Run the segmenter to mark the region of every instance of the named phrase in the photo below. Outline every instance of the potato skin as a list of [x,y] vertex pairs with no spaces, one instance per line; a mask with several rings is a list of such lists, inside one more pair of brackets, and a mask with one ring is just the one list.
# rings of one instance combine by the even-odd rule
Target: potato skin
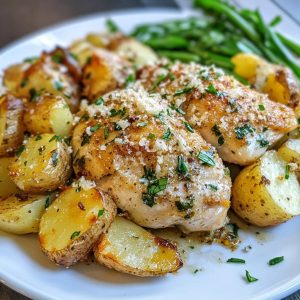
[[[262,161],[267,154],[274,157],[272,165],[274,169],[278,168],[277,163],[283,165],[284,163],[274,151],[268,151],[263,157],[253,164],[244,168],[235,179],[232,189],[232,207],[236,214],[249,223],[261,227],[272,226],[286,221],[292,218],[295,215],[286,211],[288,210],[283,209],[284,203],[280,206],[272,197],[268,189],[268,187],[271,183],[267,176],[262,175],[262,167],[263,169]],[[284,180],[284,167],[281,171],[282,178],[279,180]],[[297,184],[294,173],[289,176],[293,176],[294,184]],[[282,199],[282,202],[290,200],[288,199]],[[299,187],[298,188],[299,197],[300,196]],[[298,195],[294,195],[296,199]]]
[[69,135],[72,129],[73,116],[65,100],[62,96],[49,94],[44,94],[38,98],[36,102],[30,102],[26,104],[25,112],[24,117],[24,122],[27,131],[33,134],[50,133],[54,133],[61,136],[65,136]]
[[121,272],[143,277],[161,276],[170,273],[175,272],[182,267],[183,264],[179,254],[175,245],[169,241],[156,236],[130,221],[122,217],[117,216],[106,233],[103,233],[94,248],[94,254],[97,261],[107,267]]
[[64,97],[70,108],[73,112],[77,110],[79,103],[79,80],[81,76],[81,72],[79,67],[69,53],[61,48],[57,48],[50,52],[43,52],[41,56],[29,63],[25,63],[11,66],[4,71],[4,85],[12,92],[19,96],[34,102],[38,96],[45,92],[47,92]]
[[0,156],[4,156],[8,155],[18,148],[21,144],[23,140],[24,134],[23,117],[24,113],[23,108],[23,103],[21,99],[17,98],[11,94],[6,94],[8,95],[3,95],[0,99]]
[[257,55],[245,53],[239,53],[232,57],[232,61],[234,65],[234,72],[248,80],[252,84],[254,85],[257,90],[267,94],[271,100],[284,104],[294,109],[300,102],[300,93],[297,79],[291,70],[285,66],[272,64]]
[[18,150],[14,161],[9,166],[9,175],[16,185],[22,190],[26,192],[37,193],[56,190],[61,185],[63,185],[69,177],[71,172],[71,158],[66,145],[60,138],[51,134],[43,134],[38,136],[33,136],[29,138],[27,143]]
[[[113,220],[116,214],[116,207],[114,203],[108,195],[104,194],[95,188],[88,189],[88,192],[83,189],[76,191],[77,187],[69,187],[63,191],[47,210],[41,220],[39,234],[39,238],[42,250],[48,257],[52,261],[59,265],[68,267],[75,263],[87,255],[101,235],[109,226]],[[75,232],[70,227],[78,229],[83,228],[82,232],[78,231],[80,236],[72,237]],[[99,216],[98,208],[104,209],[103,214]],[[66,238],[66,232],[68,232],[68,236]]]
[[8,168],[9,164],[15,159],[12,157],[4,157],[0,158],[0,201],[12,195],[12,194],[20,192],[20,191],[13,181],[10,178],[8,174]]
[[51,200],[51,195],[30,195],[22,193],[18,193],[11,196],[4,200],[0,200],[0,230],[16,234],[23,234],[34,233],[38,232],[40,219],[45,210],[45,208]]

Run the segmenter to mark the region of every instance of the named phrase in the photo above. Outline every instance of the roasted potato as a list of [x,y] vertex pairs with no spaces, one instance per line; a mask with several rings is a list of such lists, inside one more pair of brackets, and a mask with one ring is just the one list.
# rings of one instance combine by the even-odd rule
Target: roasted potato
[[296,139],[290,139],[285,142],[278,150],[278,153],[281,157],[283,159],[287,162],[289,163],[293,163],[297,166],[295,166],[296,171],[300,171],[300,138]]
[[5,156],[15,150],[19,147],[23,140],[24,133],[23,118],[23,101],[9,94],[7,94],[0,97],[0,156]]
[[48,195],[30,195],[18,193],[0,201],[0,230],[16,234],[24,234],[38,232],[40,219],[46,208],[50,203],[52,196]]
[[44,134],[30,137],[25,145],[23,145],[17,150],[15,159],[9,166],[9,173],[10,177],[19,188],[24,191],[27,192],[39,193],[45,191],[52,191],[56,189],[61,185],[64,185],[70,174],[71,170],[71,158],[67,146],[64,142],[61,137],[51,134]]
[[24,117],[24,122],[27,131],[33,134],[50,133],[54,133],[61,136],[66,136],[71,133],[73,120],[73,116],[65,100],[62,96],[49,94],[44,94],[38,97],[36,102],[29,102],[26,106]]
[[8,165],[12,162],[14,158],[10,157],[3,157],[1,158],[0,159],[0,201],[10,196],[11,195],[20,191],[13,181],[10,178],[8,174]]
[[100,236],[108,227],[115,217],[116,211],[116,207],[114,203],[106,194],[102,194],[93,183],[82,179],[71,187],[66,188],[50,206],[42,217],[40,225],[39,236],[40,243],[43,251],[51,260],[60,265],[67,267],[71,265],[86,256]]
[[76,111],[79,103],[79,85],[80,73],[79,68],[69,54],[65,50],[58,48],[49,53],[44,52],[41,56],[29,63],[14,65],[5,70],[3,81],[6,88],[14,93],[18,96],[27,98],[29,101],[34,102],[42,93],[47,92],[64,97],[69,106],[72,111]]
[[158,57],[153,50],[149,47],[141,43],[133,38],[122,36],[124,37],[118,38],[114,41],[111,41],[110,49],[115,52],[115,53],[128,60],[133,62],[138,66],[142,66],[147,64],[151,64],[157,61]]
[[124,86],[130,75],[134,76],[133,75],[133,65],[121,58],[117,55],[113,53],[103,49],[98,48],[94,50],[88,61],[83,69],[83,77],[82,81],[83,85],[83,94],[90,100],[94,100],[100,96],[115,89],[119,88]]
[[243,169],[236,178],[233,184],[232,191],[232,207],[235,212],[248,223],[262,227],[275,225],[288,220],[294,216],[300,214],[300,186],[296,176],[292,170],[291,166],[281,159],[274,149],[267,152],[255,163]]
[[267,94],[271,100],[282,103],[294,108],[300,103],[300,93],[297,80],[291,70],[284,66],[272,64],[253,54],[243,53],[239,53],[232,58],[235,73],[246,79],[252,84],[254,85],[257,90]]
[[98,262],[108,267],[116,270],[122,272],[144,277],[149,276],[159,276],[176,271],[182,267],[182,261],[175,245],[168,241],[154,235],[141,227],[122,217],[116,217],[106,233],[102,234],[99,241],[94,248],[94,254]]

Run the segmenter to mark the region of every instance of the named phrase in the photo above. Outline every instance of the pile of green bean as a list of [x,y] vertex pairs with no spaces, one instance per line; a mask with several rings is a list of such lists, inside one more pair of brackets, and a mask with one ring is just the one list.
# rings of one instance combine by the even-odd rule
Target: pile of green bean
[[204,15],[202,16],[169,21],[158,24],[146,24],[137,27],[132,34],[137,39],[153,48],[160,56],[164,56],[174,60],[180,60],[186,62],[192,61],[199,62],[203,64],[214,64],[224,69],[230,73],[233,73],[233,65],[231,61],[232,56],[240,52],[253,53],[265,58],[269,61],[278,64],[283,64],[291,68],[300,81],[300,66],[296,59],[300,57],[300,45],[281,34],[275,31],[275,27],[282,19],[278,16],[267,25],[258,10],[252,11],[244,9],[240,10],[225,2],[217,0],[194,0],[194,7],[200,8],[204,11]]

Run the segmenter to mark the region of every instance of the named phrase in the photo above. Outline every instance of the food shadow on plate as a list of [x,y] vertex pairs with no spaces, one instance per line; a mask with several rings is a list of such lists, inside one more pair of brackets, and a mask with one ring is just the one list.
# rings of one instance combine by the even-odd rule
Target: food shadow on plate
[[144,278],[118,272],[107,268],[93,261],[91,253],[88,258],[86,258],[81,261],[68,269],[61,267],[57,266],[46,257],[42,252],[39,245],[37,235],[33,234],[23,235],[14,235],[7,233],[1,231],[1,237],[3,237],[16,245],[23,253],[26,256],[36,264],[41,265],[39,266],[53,272],[75,272],[79,274],[95,281],[99,281],[114,284],[130,284],[134,283],[136,284],[154,281],[156,278]]

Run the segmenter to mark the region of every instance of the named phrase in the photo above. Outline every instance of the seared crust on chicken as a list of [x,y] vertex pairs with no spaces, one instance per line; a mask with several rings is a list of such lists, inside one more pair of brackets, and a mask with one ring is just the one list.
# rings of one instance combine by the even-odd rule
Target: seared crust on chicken
[[177,63],[169,65],[163,62],[156,65],[149,65],[140,70],[139,79],[149,92],[159,92],[170,104],[175,109],[182,109],[185,117],[203,137],[207,141],[216,147],[222,159],[229,162],[247,166],[261,156],[264,152],[284,135],[297,127],[297,120],[292,109],[282,104],[273,102],[264,94],[259,93],[241,84],[231,76],[227,76],[220,70],[210,67],[206,67],[193,63],[189,64]]
[[216,229],[224,225],[227,211],[230,205],[230,195],[231,181],[226,169],[214,148],[207,144],[198,133],[194,132],[190,125],[173,110],[168,108],[165,102],[157,95],[151,97],[139,85],[126,90],[115,91],[104,96],[102,100],[93,105],[83,107],[86,113],[82,115],[81,121],[75,128],[73,136],[74,160],[74,168],[77,175],[96,181],[98,186],[113,197],[118,207],[127,213],[130,219],[142,226],[153,228],[159,228],[177,225],[186,232]]

